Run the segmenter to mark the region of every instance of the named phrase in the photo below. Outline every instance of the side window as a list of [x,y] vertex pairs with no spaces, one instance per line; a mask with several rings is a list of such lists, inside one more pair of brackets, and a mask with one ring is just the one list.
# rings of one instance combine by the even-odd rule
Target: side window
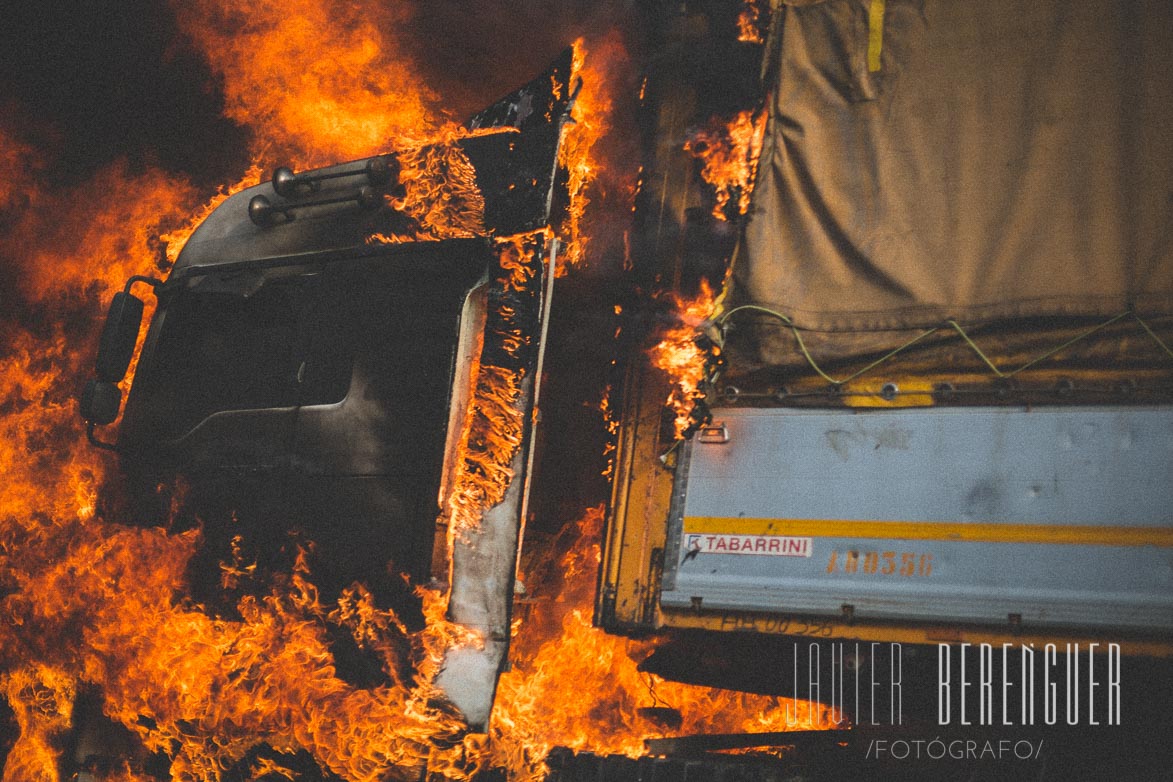
[[151,359],[142,366],[134,389],[136,428],[147,439],[173,440],[183,436],[210,416],[219,412],[330,405],[344,400],[355,386],[361,395],[350,414],[361,417],[370,437],[392,450],[414,453],[446,428],[460,313],[468,290],[480,275],[484,264],[479,258],[436,251],[399,258],[354,259],[317,266],[259,271],[247,279],[209,275],[174,296],[166,306]]
[[166,440],[183,435],[210,415],[223,411],[274,408],[337,401],[345,396],[350,376],[350,357],[334,339],[323,360],[311,363],[305,360],[306,345],[317,337],[322,325],[316,317],[317,276],[305,274],[270,280],[248,297],[233,293],[190,291],[180,295],[169,305],[146,385],[145,401],[154,430]]

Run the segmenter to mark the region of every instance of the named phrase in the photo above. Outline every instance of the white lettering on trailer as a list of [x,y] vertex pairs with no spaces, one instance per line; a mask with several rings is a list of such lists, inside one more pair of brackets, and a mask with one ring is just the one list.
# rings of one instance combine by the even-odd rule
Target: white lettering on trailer
[[812,538],[774,535],[746,535],[693,533],[685,532],[685,551],[694,556],[698,554],[721,554],[775,556],[812,557]]

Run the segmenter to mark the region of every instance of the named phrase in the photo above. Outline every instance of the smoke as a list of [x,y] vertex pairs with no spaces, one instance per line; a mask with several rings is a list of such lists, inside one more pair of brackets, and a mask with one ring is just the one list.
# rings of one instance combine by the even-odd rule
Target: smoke
[[619,0],[551,2],[547,0],[481,0],[469,3],[419,3],[408,25],[410,51],[451,114],[459,120],[476,112],[484,105],[525,82],[575,40],[583,37],[588,49],[609,35],[622,34],[626,48],[633,52],[638,45],[638,27],[633,3]]

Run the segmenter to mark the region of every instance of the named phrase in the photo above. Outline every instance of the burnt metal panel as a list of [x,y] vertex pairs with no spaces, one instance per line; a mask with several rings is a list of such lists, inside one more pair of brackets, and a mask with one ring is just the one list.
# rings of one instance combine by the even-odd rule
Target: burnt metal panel
[[492,128],[513,128],[524,132],[545,126],[552,123],[567,112],[569,105],[577,90],[570,82],[573,65],[573,48],[566,48],[543,73],[518,89],[471,117],[465,125],[472,130]]
[[504,369],[517,379],[516,392],[503,395],[501,402],[520,416],[521,427],[508,465],[505,480],[504,494],[494,504],[480,507],[475,525],[454,530],[451,539],[451,564],[448,619],[474,631],[483,641],[483,647],[453,647],[446,652],[445,665],[435,682],[475,730],[484,730],[488,724],[498,676],[507,663],[517,559],[532,464],[534,406],[538,397],[545,325],[548,321],[557,242],[535,237],[529,241],[528,250],[506,261],[514,249],[502,243],[497,265],[489,270],[488,297],[480,371]]
[[578,85],[571,83],[573,64],[573,50],[568,48],[541,75],[470,119],[467,124],[472,130],[501,129],[507,132],[470,137],[459,143],[475,167],[478,186],[485,198],[485,225],[489,232],[506,235],[539,229],[550,222],[556,176],[557,153],[564,124],[568,121]]
[[487,232],[505,235],[540,229],[549,223],[555,183],[556,155],[560,140],[562,119],[560,117],[555,123],[520,133],[507,132],[465,139],[460,142],[461,147],[475,167],[477,184],[484,197],[484,221]]

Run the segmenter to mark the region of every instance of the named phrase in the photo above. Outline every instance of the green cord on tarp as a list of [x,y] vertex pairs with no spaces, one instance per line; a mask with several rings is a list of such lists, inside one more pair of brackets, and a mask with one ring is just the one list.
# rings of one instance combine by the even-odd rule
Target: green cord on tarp
[[788,316],[760,305],[740,305],[720,315],[713,323],[723,328],[725,324],[734,314],[745,311],[759,312],[779,319],[791,329],[802,354],[813,370],[821,377],[833,385],[843,385],[869,372],[929,336],[948,326],[957,332],[965,342],[998,378],[1010,378],[1027,369],[1081,341],[1116,322],[1131,315],[1144,329],[1149,336],[1173,359],[1173,351],[1151,328],[1141,317],[1131,310],[1120,313],[1098,324],[1056,347],[1036,357],[1014,370],[1004,371],[998,368],[956,321],[948,320],[943,325],[927,329],[856,372],[844,378],[836,379],[825,372],[818,364],[807,347],[799,329]]

